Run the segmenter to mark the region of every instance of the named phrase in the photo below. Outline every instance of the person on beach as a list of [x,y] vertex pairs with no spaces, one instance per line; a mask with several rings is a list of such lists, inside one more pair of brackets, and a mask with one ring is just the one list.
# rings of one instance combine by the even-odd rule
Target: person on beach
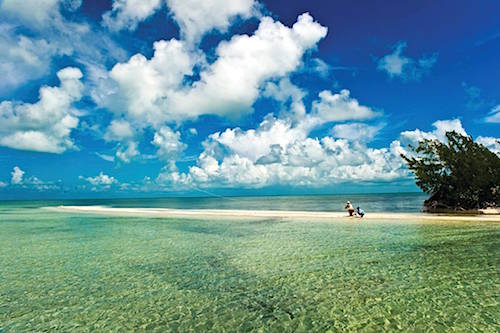
[[364,214],[365,216],[365,211],[358,206],[356,210],[357,216],[360,216],[358,217],[363,218]]
[[351,201],[347,201],[345,208],[348,212],[349,214],[349,216],[353,216],[354,212],[355,211],[353,205],[349,202]]

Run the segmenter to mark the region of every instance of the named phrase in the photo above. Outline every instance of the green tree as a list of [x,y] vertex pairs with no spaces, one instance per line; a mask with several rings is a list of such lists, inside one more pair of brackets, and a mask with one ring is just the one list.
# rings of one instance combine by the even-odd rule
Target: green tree
[[416,184],[425,192],[431,195],[425,203],[425,207],[430,210],[448,209],[457,210],[468,210],[500,206],[500,158],[481,144],[474,142],[470,136],[465,136],[453,131],[446,133],[447,142],[426,139],[422,141],[416,147],[409,145],[413,154],[401,155],[406,162],[410,170],[414,172],[416,179]]

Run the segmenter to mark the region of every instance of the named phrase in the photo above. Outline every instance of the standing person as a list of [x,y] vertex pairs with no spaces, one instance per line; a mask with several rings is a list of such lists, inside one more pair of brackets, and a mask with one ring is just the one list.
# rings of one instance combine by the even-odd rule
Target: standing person
[[349,214],[349,216],[353,216],[354,212],[355,211],[353,205],[349,202],[351,201],[347,201],[345,208],[348,212]]

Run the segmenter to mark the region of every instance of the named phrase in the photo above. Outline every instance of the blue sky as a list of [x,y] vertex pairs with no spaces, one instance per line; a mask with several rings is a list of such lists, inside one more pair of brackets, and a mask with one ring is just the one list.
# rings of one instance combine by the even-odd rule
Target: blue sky
[[92,1],[67,0],[0,0],[0,155],[0,199],[180,195],[224,195],[417,191],[414,181],[398,154],[405,153],[408,145],[426,137],[442,140],[449,129],[466,133],[498,153],[500,101],[498,79],[500,75],[500,26],[498,22],[499,2],[489,1],[313,1],[198,0]]

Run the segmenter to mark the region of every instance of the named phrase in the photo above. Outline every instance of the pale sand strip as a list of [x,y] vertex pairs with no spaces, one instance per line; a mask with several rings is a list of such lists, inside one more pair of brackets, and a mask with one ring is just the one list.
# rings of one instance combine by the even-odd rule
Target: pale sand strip
[[[59,206],[57,207],[45,207],[45,209],[64,212],[91,213],[107,215],[134,216],[166,217],[187,218],[279,218],[302,219],[319,219],[323,220],[328,219],[352,219],[344,212],[324,212],[298,211],[244,210],[225,210],[203,209],[179,209],[157,208],[116,208],[104,206]],[[430,220],[453,221],[485,221],[500,222],[500,215],[474,215],[468,216],[440,215],[420,213],[369,213],[363,218],[370,220]]]

